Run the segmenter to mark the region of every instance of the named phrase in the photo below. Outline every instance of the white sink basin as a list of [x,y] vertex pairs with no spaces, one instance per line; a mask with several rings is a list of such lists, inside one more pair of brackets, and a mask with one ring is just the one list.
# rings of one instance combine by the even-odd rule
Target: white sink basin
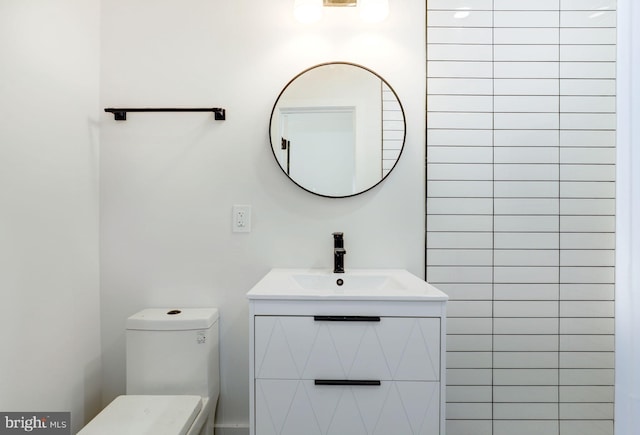
[[359,275],[349,274],[317,273],[305,273],[301,274],[295,274],[290,277],[303,289],[308,290],[343,291],[355,291],[388,289],[389,290],[394,289],[399,290],[405,288],[403,284],[392,277],[394,276],[376,275]]
[[247,297],[251,299],[335,299],[350,300],[354,299],[377,300],[447,300],[446,294],[414,275],[403,269],[360,269],[348,270],[344,273],[334,273],[330,270],[322,269],[273,269],[248,292]]

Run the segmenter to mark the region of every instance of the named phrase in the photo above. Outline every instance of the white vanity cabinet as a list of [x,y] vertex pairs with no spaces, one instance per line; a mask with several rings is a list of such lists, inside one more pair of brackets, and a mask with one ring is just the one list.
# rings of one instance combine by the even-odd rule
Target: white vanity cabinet
[[250,423],[252,435],[374,435],[404,434],[444,435],[445,313],[446,295],[415,277],[428,291],[423,295],[384,297],[374,289],[370,294],[359,290],[356,295],[348,291],[326,294],[317,294],[300,289],[299,297],[274,290],[268,293],[258,284],[248,293],[250,313]]

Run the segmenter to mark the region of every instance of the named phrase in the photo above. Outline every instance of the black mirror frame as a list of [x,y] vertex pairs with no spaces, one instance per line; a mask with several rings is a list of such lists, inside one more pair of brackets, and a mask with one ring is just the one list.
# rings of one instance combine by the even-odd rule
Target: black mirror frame
[[[369,191],[382,183],[393,171],[396,167],[403,153],[406,143],[406,120],[405,111],[400,99],[394,88],[381,76],[371,69],[355,63],[340,61],[326,62],[309,67],[293,77],[284,87],[278,95],[273,106],[270,117],[268,135],[272,153],[277,164],[287,178],[299,187],[304,190],[315,195],[327,198],[347,198],[359,195]],[[348,65],[363,69],[374,75],[384,82],[394,95],[398,103],[402,113],[403,123],[403,129],[402,146],[395,162],[387,174],[382,177],[378,182],[363,190],[347,195],[338,196],[322,194],[308,189],[291,178],[280,164],[276,155],[273,140],[271,136],[272,126],[275,112],[279,101],[283,94],[287,89],[297,78],[310,71],[317,68],[332,65]]]

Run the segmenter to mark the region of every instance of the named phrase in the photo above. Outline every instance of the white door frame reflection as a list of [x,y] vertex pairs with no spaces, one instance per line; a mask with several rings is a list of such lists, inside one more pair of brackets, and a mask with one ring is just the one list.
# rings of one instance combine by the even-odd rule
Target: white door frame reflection
[[[317,192],[332,196],[341,196],[356,189],[356,135],[355,128],[356,107],[314,107],[312,108],[280,108],[280,116],[282,137],[280,151],[275,153],[278,161],[293,181],[313,192]],[[325,168],[332,168],[329,172]]]

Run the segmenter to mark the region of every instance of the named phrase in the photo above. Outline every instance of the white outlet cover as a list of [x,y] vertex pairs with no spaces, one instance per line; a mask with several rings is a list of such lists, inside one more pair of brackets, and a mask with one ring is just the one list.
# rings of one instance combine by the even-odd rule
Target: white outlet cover
[[232,209],[232,232],[251,232],[251,205],[234,205]]

